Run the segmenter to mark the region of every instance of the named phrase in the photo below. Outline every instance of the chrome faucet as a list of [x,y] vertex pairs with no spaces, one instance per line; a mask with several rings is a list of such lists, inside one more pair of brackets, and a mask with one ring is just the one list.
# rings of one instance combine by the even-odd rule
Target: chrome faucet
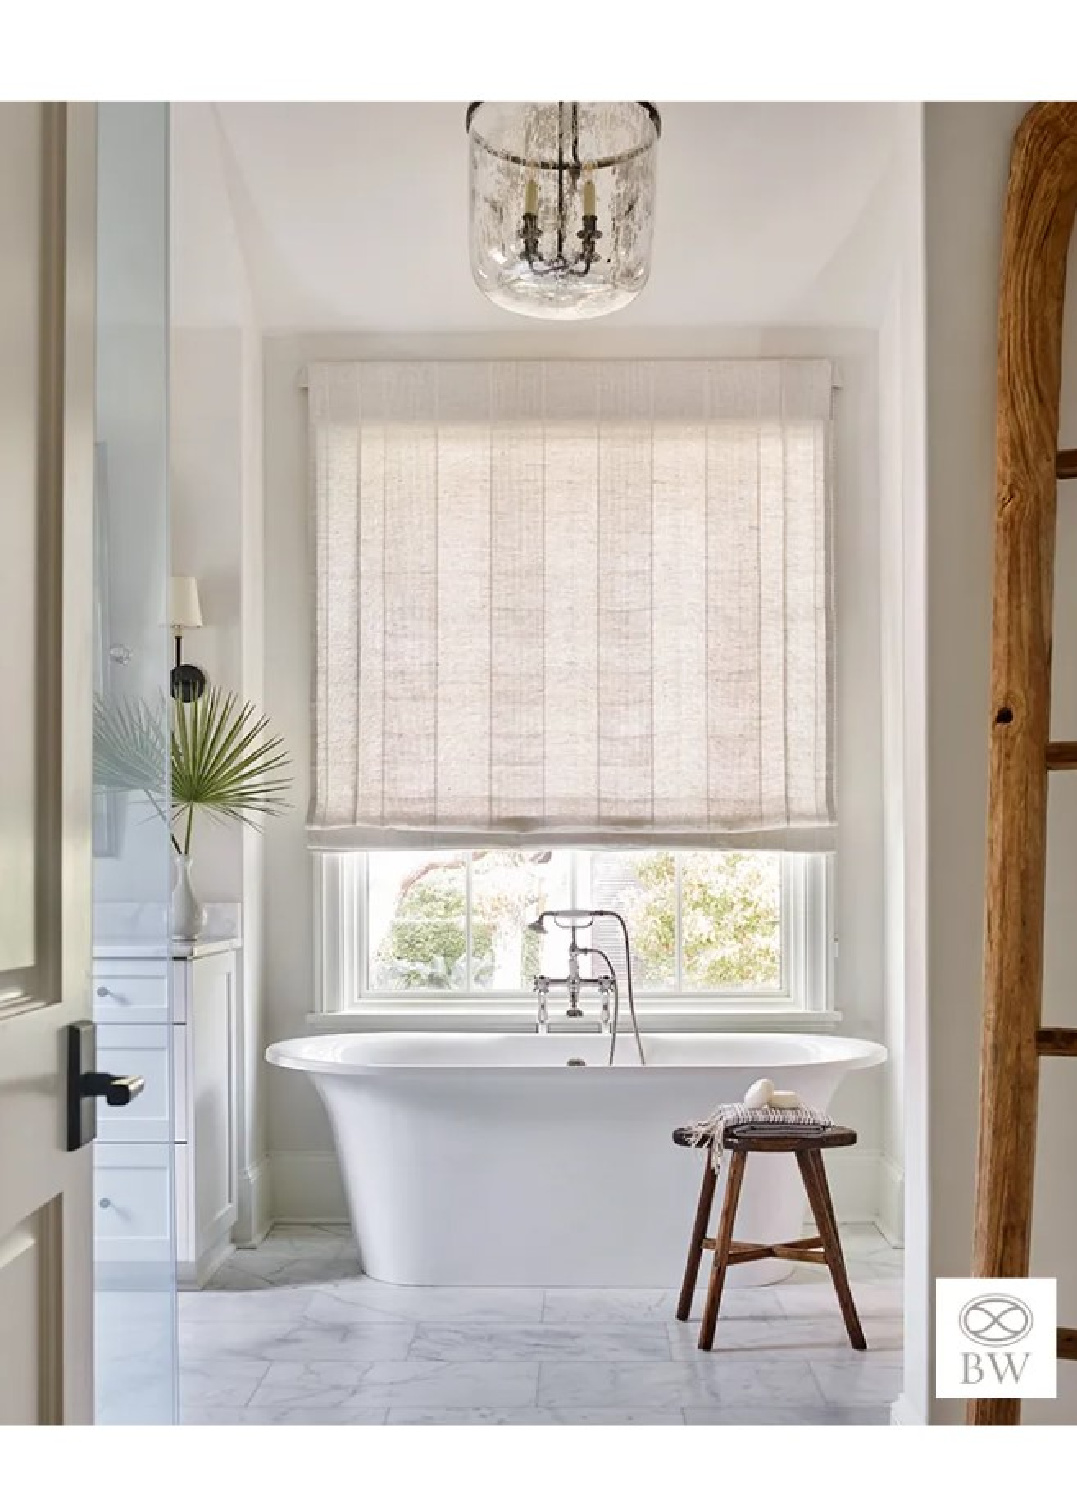
[[545,976],[537,975],[534,982],[534,988],[538,1002],[536,1028],[539,1035],[549,1034],[548,1004],[549,981]]
[[[613,962],[604,951],[596,947],[578,945],[577,936],[578,931],[592,928],[597,919],[608,918],[619,923],[624,944],[628,998],[632,1025],[641,1066],[645,1060],[635,1012],[630,947],[627,926],[619,913],[600,909],[555,909],[542,911],[528,929],[544,935],[548,919],[556,927],[569,930],[568,975],[552,978],[543,974],[535,975],[534,988],[538,1001],[537,1030],[540,1035],[549,1033],[548,999],[551,987],[564,987],[568,998],[567,1019],[582,1019],[584,1015],[580,1002],[583,992],[590,988],[596,989],[601,1001],[599,1028],[601,1033],[611,1035],[609,1061],[612,1066],[616,1048],[619,1005],[619,989]],[[580,974],[579,959],[585,955],[599,959],[607,971],[598,977],[587,977]]]

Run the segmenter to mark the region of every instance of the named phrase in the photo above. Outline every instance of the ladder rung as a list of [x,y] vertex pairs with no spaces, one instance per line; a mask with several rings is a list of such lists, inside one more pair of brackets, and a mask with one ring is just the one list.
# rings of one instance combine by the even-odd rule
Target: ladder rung
[[1036,1040],[1038,1053],[1043,1056],[1077,1057],[1077,1029],[1069,1028],[1042,1028],[1037,1031]]
[[1056,465],[1056,476],[1060,479],[1072,479],[1077,478],[1077,449],[1058,451]]
[[1061,1359],[1077,1360],[1077,1328],[1058,1328],[1057,1333],[1057,1357]]
[[1047,770],[1077,769],[1077,741],[1049,742],[1047,749]]

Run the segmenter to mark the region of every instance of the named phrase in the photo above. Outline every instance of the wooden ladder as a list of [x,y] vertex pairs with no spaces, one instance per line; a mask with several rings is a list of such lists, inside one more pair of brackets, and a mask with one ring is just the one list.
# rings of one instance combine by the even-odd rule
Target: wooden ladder
[[[1077,1030],[1041,1027],[1048,773],[1077,768],[1077,742],[1050,742],[1051,641],[1057,481],[1077,478],[1077,451],[1057,452],[1066,258],[1077,205],[1077,103],[1042,103],[1027,111],[1014,138],[1004,222],[999,313],[990,753],[983,1014],[973,1271],[976,1277],[1025,1277],[1029,1270],[1040,1058],[1044,1056],[1077,1058]],[[1020,1401],[992,1397],[969,1402],[967,1420],[976,1426],[1019,1423]],[[1058,1329],[1058,1357],[1077,1358],[1077,1329]]]

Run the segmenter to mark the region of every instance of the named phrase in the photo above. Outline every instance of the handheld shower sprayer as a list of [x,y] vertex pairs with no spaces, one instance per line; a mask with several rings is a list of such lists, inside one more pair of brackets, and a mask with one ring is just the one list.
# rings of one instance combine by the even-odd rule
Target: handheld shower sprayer
[[[631,1022],[641,1066],[646,1064],[634,1003],[631,950],[627,925],[620,913],[609,909],[564,908],[543,910],[528,926],[528,930],[540,934],[548,932],[547,922],[557,929],[569,931],[569,975],[565,982],[570,998],[569,1016],[580,1016],[579,997],[581,984],[589,982],[580,979],[578,968],[579,955],[592,955],[603,962],[608,974],[598,983],[610,986],[613,996],[613,1010],[610,1028],[611,1035],[609,1065],[613,1066],[618,1032],[619,1002],[619,986],[613,962],[604,951],[596,947],[578,945],[576,932],[593,928],[597,920],[607,919],[616,922],[620,929],[624,947],[626,985]],[[535,982],[547,988],[550,981],[539,975]]]

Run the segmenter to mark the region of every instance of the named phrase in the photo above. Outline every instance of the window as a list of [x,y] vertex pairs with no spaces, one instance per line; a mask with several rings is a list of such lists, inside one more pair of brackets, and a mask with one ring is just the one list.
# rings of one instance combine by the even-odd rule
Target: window
[[[347,926],[349,960],[337,968],[337,991],[324,1008],[337,1010],[382,1004],[424,1006],[530,1002],[535,974],[564,975],[568,938],[563,930],[534,931],[529,925],[544,908],[605,908],[622,914],[630,932],[635,992],[655,1006],[753,1005],[822,1010],[827,1005],[828,856],[757,851],[645,850],[498,850],[385,851],[320,856],[336,895],[320,926],[325,935]],[[587,942],[608,953],[623,983],[625,967],[619,924],[599,919]]]
[[[826,359],[616,361],[392,361],[315,363],[307,371],[312,520],[313,672],[309,842],[315,865],[318,1009],[331,1012],[532,1011],[535,972],[565,973],[564,933],[536,933],[528,924],[542,906],[606,907],[622,913],[630,929],[638,994],[653,1011],[827,1009],[829,990],[829,854],[835,843],[831,467],[833,366]],[[598,923],[593,941],[619,965],[617,922]]]

